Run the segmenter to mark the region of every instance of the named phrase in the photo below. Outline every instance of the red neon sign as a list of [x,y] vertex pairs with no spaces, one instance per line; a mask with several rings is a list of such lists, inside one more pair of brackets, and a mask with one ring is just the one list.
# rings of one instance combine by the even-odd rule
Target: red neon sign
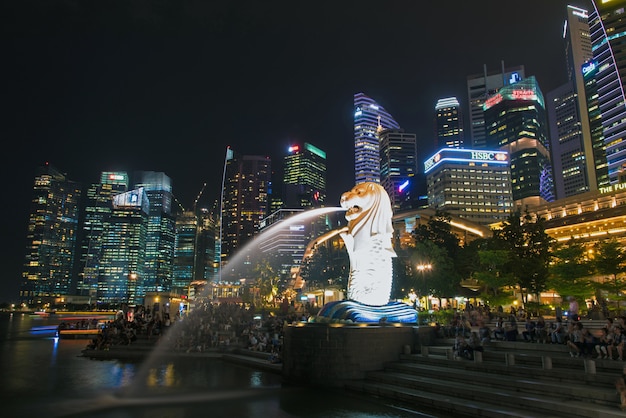
[[499,93],[494,96],[491,97],[485,101],[485,107],[489,108],[499,103],[503,100],[503,97]]
[[512,93],[512,97],[517,100],[534,100],[536,97],[534,91],[530,90],[513,90]]

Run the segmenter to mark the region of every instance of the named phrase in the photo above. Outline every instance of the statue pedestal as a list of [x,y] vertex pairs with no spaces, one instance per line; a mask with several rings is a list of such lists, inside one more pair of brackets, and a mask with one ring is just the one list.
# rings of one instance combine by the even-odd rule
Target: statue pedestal
[[404,354],[407,346],[414,352],[419,352],[421,345],[431,344],[434,335],[431,327],[400,324],[377,325],[364,324],[299,323],[285,326],[282,354],[283,362],[283,377],[286,383],[294,384],[328,386],[341,386],[344,380],[353,379],[363,379],[367,371],[382,370],[386,362],[399,360],[400,354]]

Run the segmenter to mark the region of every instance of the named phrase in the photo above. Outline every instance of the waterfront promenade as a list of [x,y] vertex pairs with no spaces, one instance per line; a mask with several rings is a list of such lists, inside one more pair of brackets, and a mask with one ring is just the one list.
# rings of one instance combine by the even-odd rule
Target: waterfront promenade
[[[333,390],[373,397],[384,403],[431,414],[436,417],[454,416],[459,417],[487,416],[500,417],[622,417],[626,415],[619,407],[619,400],[614,384],[626,363],[614,360],[590,358],[572,358],[566,345],[534,343],[519,341],[492,341],[484,346],[484,351],[473,360],[457,359],[452,354],[453,338],[435,338],[431,344],[411,347],[398,347],[398,360],[387,363],[382,370],[368,372],[365,379],[347,381]],[[271,351],[250,349],[241,337],[236,337],[231,344],[200,349],[185,345],[176,349],[162,350],[161,355],[194,358],[210,357],[281,375],[282,364],[270,360]],[[99,358],[143,358],[151,352],[157,339],[148,340],[145,336],[126,346],[112,347],[107,350],[83,350],[83,355]],[[589,328],[600,326],[599,322],[584,321]],[[158,339],[164,344],[167,332]],[[261,326],[258,332],[266,332]]]

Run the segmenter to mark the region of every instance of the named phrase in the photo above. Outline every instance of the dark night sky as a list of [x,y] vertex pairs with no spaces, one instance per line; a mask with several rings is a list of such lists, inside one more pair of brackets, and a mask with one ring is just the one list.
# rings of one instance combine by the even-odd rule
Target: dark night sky
[[466,75],[499,69],[503,60],[507,66],[524,65],[528,76],[535,75],[544,94],[566,81],[561,33],[567,4],[586,5],[586,0],[370,1],[319,1],[197,0],[55,1],[6,0],[0,7],[2,102],[0,130],[5,156],[1,167],[5,190],[0,217],[1,250],[0,301],[15,301],[24,258],[26,225],[35,168],[48,162],[76,182],[96,183],[102,170],[161,170],[173,179],[174,195],[188,209],[206,181],[202,203],[208,205],[219,196],[225,149],[229,145],[242,154],[268,154],[278,166],[291,140],[306,140],[328,152],[329,206],[353,185],[353,93],[363,91],[384,106],[405,130],[416,133],[421,153],[432,145],[434,106],[438,98],[456,95],[466,109]]

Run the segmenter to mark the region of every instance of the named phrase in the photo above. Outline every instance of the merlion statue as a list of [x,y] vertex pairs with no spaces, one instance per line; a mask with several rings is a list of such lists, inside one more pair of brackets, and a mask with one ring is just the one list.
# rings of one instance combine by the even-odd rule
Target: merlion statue
[[407,304],[400,302],[390,302],[393,278],[392,258],[397,257],[392,245],[393,232],[392,219],[393,213],[390,200],[386,191],[380,184],[372,182],[359,183],[341,196],[340,204],[346,211],[347,226],[334,232],[339,234],[344,241],[350,262],[350,272],[347,287],[347,300],[330,302],[323,307],[318,314],[318,318],[359,322],[417,322],[417,312]]
[[392,258],[396,256],[392,243],[393,228],[392,223],[392,211],[390,199],[384,188],[378,183],[369,182],[358,184],[351,190],[342,194],[340,201],[341,208],[347,209],[345,217],[349,224],[340,235],[346,246],[350,262],[350,273],[347,288],[347,298],[367,305],[384,305],[388,303],[391,294],[393,273],[392,268]]

